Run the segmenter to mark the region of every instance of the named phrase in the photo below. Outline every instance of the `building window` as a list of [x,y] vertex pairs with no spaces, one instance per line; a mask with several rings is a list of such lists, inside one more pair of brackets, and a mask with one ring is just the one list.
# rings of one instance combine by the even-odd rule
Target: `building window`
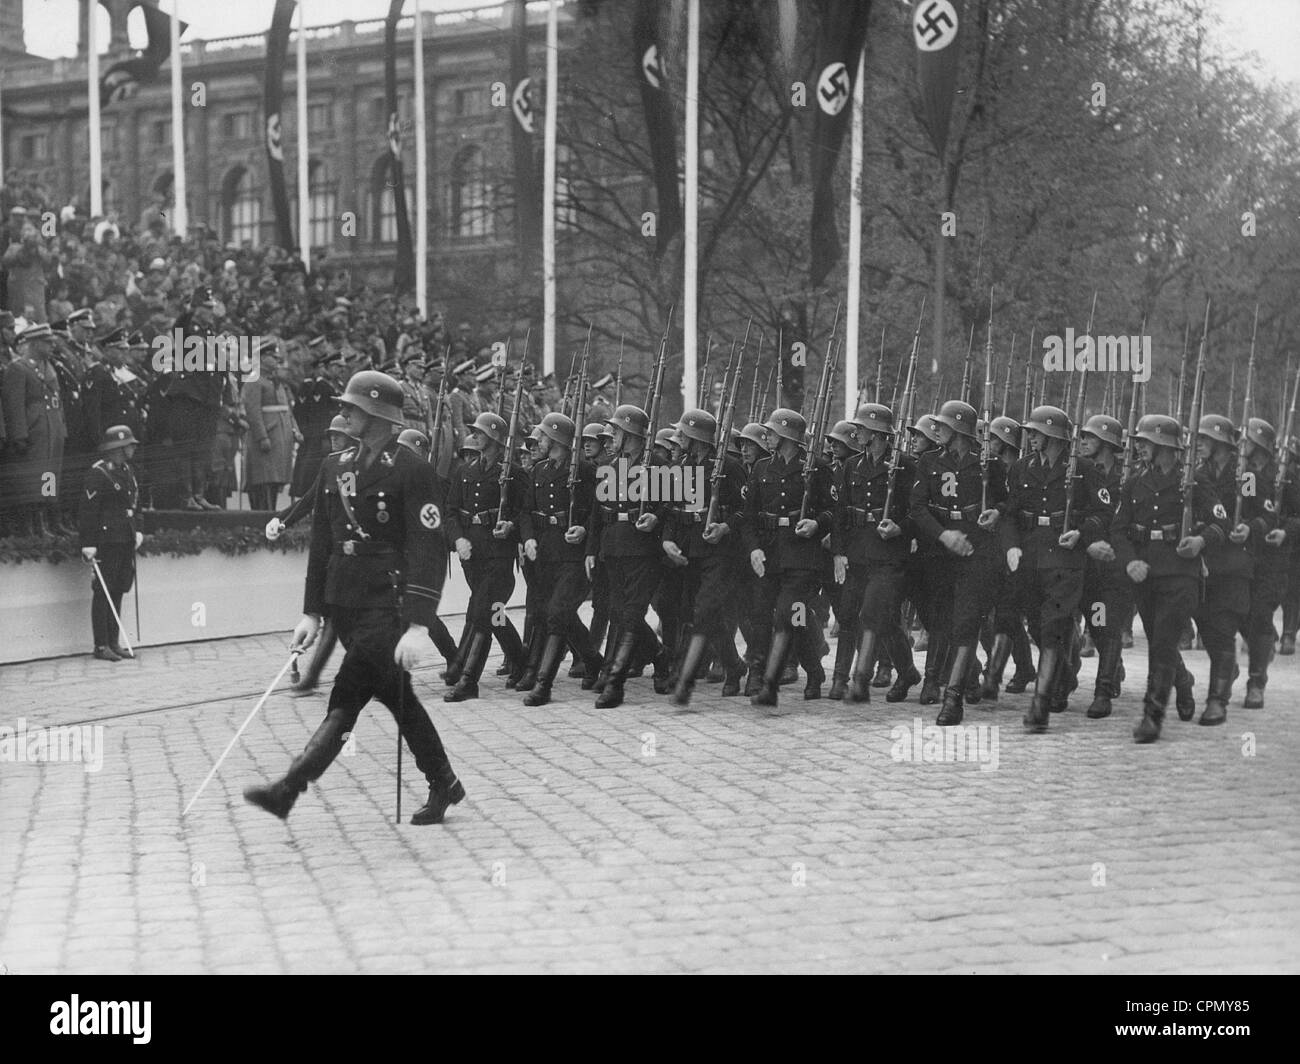
[[222,133],[224,137],[232,139],[249,139],[252,134],[252,115],[248,112],[235,112],[222,116]]
[[253,186],[252,176],[248,170],[242,167],[237,167],[228,173],[223,183],[222,199],[223,207],[223,227],[226,243],[242,246],[246,243],[256,247],[260,242],[261,210],[260,196]]
[[454,97],[455,114],[459,117],[469,117],[489,114],[490,102],[487,88],[482,87],[456,89]]
[[312,247],[327,247],[333,244],[336,194],[323,163],[313,160],[309,165],[310,227],[310,243]]
[[471,145],[460,152],[453,161],[450,191],[450,230],[454,237],[464,239],[479,239],[490,237],[494,231],[490,192],[487,181],[484,153],[479,147]]
[[48,142],[46,133],[33,133],[20,136],[19,141],[19,155],[25,161],[32,161],[47,158]]
[[[383,153],[376,162],[371,174],[371,240],[381,243],[394,243],[397,239],[396,201],[389,179],[388,164],[388,153]],[[408,184],[404,188],[408,218],[415,227],[413,187]]]
[[162,147],[171,145],[171,121],[166,119],[152,121],[150,129],[150,141],[153,147]]
[[333,118],[332,105],[328,103],[319,103],[317,104],[309,104],[308,111],[308,128],[310,132],[326,132],[331,130],[333,125]]

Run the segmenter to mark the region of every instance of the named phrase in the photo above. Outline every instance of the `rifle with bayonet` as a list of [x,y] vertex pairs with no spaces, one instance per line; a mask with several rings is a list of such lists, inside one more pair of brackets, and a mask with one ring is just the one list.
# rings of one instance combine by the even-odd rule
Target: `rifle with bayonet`
[[512,338],[507,337],[505,355],[497,375],[497,393],[494,408],[494,412],[497,416],[501,416],[503,412],[506,376],[509,359]]
[[962,402],[969,404],[971,391],[973,384],[972,378],[973,372],[973,339],[975,328],[975,322],[973,321],[971,327],[963,369],[959,397]]
[[994,286],[991,285],[985,350],[986,362],[986,370],[983,394],[983,424],[981,434],[981,451],[980,458],[981,480],[981,513],[988,509],[987,501],[990,463],[991,459],[991,398],[993,387],[993,374],[992,363],[993,355],[992,332],[992,321],[994,301]]
[[813,482],[817,465],[817,455],[820,448],[820,428],[817,423],[818,412],[825,406],[828,394],[841,306],[838,302],[832,328],[827,344],[826,356],[823,361],[821,377],[813,408],[813,421],[809,426],[812,433],[804,463],[803,474],[805,488],[801,504],[799,520],[805,520],[812,497]]
[[1139,403],[1139,392],[1143,387],[1136,380],[1133,384],[1129,407],[1123,466],[1121,477],[1121,484],[1126,484],[1132,476],[1135,470],[1137,460],[1136,453],[1136,428],[1138,419]]
[[[1295,378],[1295,383],[1292,387],[1289,411],[1286,416],[1284,434],[1281,440],[1281,450],[1276,462],[1278,467],[1273,489],[1274,514],[1281,523],[1283,515],[1284,492],[1290,461],[1290,442],[1295,426],[1297,399],[1300,395],[1300,368],[1298,368]],[[1283,393],[1285,398],[1285,387]]]
[[[1072,426],[1070,445],[1070,454],[1067,466],[1065,481],[1066,494],[1062,528],[1063,534],[1072,531],[1071,524],[1075,491],[1075,481],[1078,475],[1078,465],[1081,447],[1082,425],[1085,409],[1088,368],[1086,361],[1080,373],[1079,386]],[[1092,338],[1097,295],[1095,291],[1087,328],[1087,337]]]
[[1183,507],[1180,529],[1180,542],[1191,535],[1194,522],[1194,506],[1196,459],[1196,430],[1202,415],[1206,350],[1211,304],[1207,297],[1205,316],[1193,384],[1190,427],[1186,441],[1182,481]]
[[1001,405],[1001,416],[1006,416],[1009,404],[1010,391],[1014,360],[1014,354],[1016,335],[1014,331],[1010,343],[1010,349],[1004,383]]
[[[575,509],[577,485],[579,480],[582,457],[582,445],[580,436],[582,429],[578,418],[573,419],[575,435],[571,449],[567,482],[569,496],[568,519],[568,528],[575,525]],[[575,410],[580,411],[585,408],[586,394],[589,384],[588,367],[589,363],[590,327],[588,341],[578,373],[578,381],[576,387],[576,405]]]
[[[648,399],[648,422],[645,449],[642,459],[642,464],[648,467],[651,462],[653,446],[660,414],[662,386],[672,319],[675,308],[675,303],[670,309],[665,329],[661,339],[661,345],[650,377]],[[638,520],[645,514],[647,499],[643,496],[638,507]]]
[[497,516],[498,523],[504,521],[507,508],[510,478],[512,470],[517,436],[523,384],[522,366],[515,390],[513,411],[510,420],[505,451],[502,457],[499,481],[499,504]]
[[1259,312],[1259,305],[1257,301],[1255,312],[1241,420],[1237,449],[1236,478],[1236,489],[1233,519],[1233,529],[1241,524],[1243,504],[1243,491],[1247,470],[1248,423],[1252,414],[1253,392],[1253,383],[1256,354],[1256,342]]
[[912,419],[912,408],[915,403],[916,370],[918,355],[920,334],[924,318],[925,304],[924,296],[909,361],[901,402],[895,422],[893,447],[891,455],[882,518],[889,519],[899,469],[901,466],[906,430]]
[[706,530],[717,522],[719,489],[723,476],[729,440],[735,416],[737,392],[743,364],[744,344],[735,355],[734,367],[729,363],[724,382],[724,406],[717,420],[717,442],[710,482],[710,499],[705,518],[704,526]]
[[1021,425],[1027,420],[1029,415],[1032,396],[1033,372],[1032,361],[1035,333],[1035,327],[1031,327],[1031,332],[1028,349],[1026,354],[1025,381],[1022,410]]
[[[621,403],[622,382],[624,358],[624,353],[625,335],[620,333],[620,344],[615,383],[614,405],[616,409]],[[574,418],[575,422],[581,420],[578,418]]]
[[447,384],[450,375],[450,342],[448,342],[443,369],[435,399],[430,425],[430,446],[429,463],[436,467],[438,461],[443,411],[446,402]]
[[1185,385],[1188,363],[1189,352],[1190,322],[1186,322],[1184,344],[1178,379],[1177,394],[1177,400],[1174,415],[1179,424],[1183,425],[1183,417]]

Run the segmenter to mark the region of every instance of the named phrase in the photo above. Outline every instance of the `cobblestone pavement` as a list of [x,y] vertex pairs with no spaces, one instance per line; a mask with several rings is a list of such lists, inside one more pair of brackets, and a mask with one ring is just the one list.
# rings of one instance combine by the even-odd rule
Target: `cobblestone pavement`
[[[0,725],[16,728],[90,722],[103,726],[102,770],[66,763],[0,762],[0,964],[17,973],[538,971],[1221,972],[1300,970],[1300,824],[1297,796],[1299,658],[1278,659],[1264,711],[1242,710],[1239,680],[1227,726],[1210,730],[1170,719],[1154,747],[1132,744],[1145,644],[1126,653],[1131,678],[1112,718],[1089,722],[1080,695],[1042,737],[1022,733],[1026,694],[967,709],[966,724],[983,726],[985,764],[906,757],[899,735],[932,723],[936,706],[899,705],[801,701],[801,688],[785,688],[777,715],[702,683],[689,713],[652,694],[649,678],[629,683],[625,706],[599,711],[574,680],[561,680],[554,704],[528,709],[488,671],[484,699],[446,706],[433,665],[417,672],[417,688],[443,734],[470,796],[438,827],[394,826],[395,725],[381,706],[363,713],[354,745],[300,801],[287,825],[243,803],[243,786],[282,773],[322,716],[326,699],[274,692],[188,817],[180,812],[284,659],[285,637],[255,637],[152,649],[139,661],[110,665],[83,656],[0,668]],[[424,787],[405,757],[404,818],[424,800]],[[1186,655],[1203,695],[1208,661],[1195,651]],[[1086,662],[1082,689],[1090,692],[1095,658]]]

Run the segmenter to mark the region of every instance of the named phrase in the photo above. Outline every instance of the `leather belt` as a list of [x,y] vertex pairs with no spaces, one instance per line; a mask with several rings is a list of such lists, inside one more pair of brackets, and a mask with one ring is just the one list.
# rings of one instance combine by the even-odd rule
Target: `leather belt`
[[533,516],[537,518],[542,522],[554,526],[558,526],[561,522],[562,516],[567,523],[567,513],[547,513],[534,511]]
[[876,524],[883,519],[883,508],[873,509],[858,507],[849,507],[852,527],[865,527]]
[[978,507],[978,503],[964,508],[950,508],[934,503],[929,503],[929,508],[932,512],[942,515],[953,521],[974,520]]
[[262,412],[289,412],[290,408],[289,405],[281,404],[279,405],[263,406],[260,408]]
[[461,511],[462,515],[469,520],[470,524],[479,526],[492,523],[496,523],[489,518],[495,518],[499,511],[499,507],[479,512]]
[[1176,541],[1180,538],[1179,534],[1181,530],[1179,525],[1170,524],[1163,526],[1155,527],[1140,525],[1133,525],[1137,540],[1148,542],[1159,542]]
[[333,553],[337,555],[354,556],[373,556],[397,554],[399,550],[391,544],[371,541],[347,540],[335,545]]

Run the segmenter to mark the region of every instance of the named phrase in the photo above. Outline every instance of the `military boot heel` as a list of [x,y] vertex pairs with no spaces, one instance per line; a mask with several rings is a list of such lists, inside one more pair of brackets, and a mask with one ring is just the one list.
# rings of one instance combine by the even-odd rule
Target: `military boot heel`
[[485,666],[492,637],[490,633],[480,628],[476,628],[471,636],[464,669],[459,680],[453,689],[444,696],[444,702],[459,702],[477,698],[479,694],[479,681]]
[[1048,729],[1053,691],[1060,659],[1060,651],[1058,647],[1053,646],[1040,649],[1037,675],[1034,692],[1029,709],[1023,720],[1025,731],[1032,733],[1042,733]]
[[851,630],[842,627],[837,641],[835,661],[833,668],[831,685],[827,697],[832,700],[843,700],[846,695],[856,647]]
[[[871,663],[875,655],[877,637],[875,631],[867,630],[862,632],[858,649],[857,667],[854,671],[848,691],[848,700],[854,703],[869,703],[872,683],[870,679]],[[904,679],[904,675],[900,673],[900,680]]]
[[788,631],[778,631],[773,634],[760,688],[752,698],[751,703],[756,706],[776,706],[778,702],[778,693],[781,679],[785,666],[785,659],[790,646],[792,633]]
[[594,705],[598,708],[613,708],[622,704],[624,696],[624,684],[631,666],[631,662],[637,641],[637,633],[633,631],[625,631],[620,634],[609,678]]
[[1012,640],[1010,635],[1003,633],[995,636],[993,642],[981,687],[982,700],[995,701],[999,698],[999,690],[1007,662],[1011,656]]
[[560,633],[547,635],[538,665],[536,680],[524,697],[523,703],[528,706],[541,706],[549,703],[551,699],[552,686],[566,652],[565,639]]
[[1112,711],[1112,697],[1117,685],[1116,675],[1120,664],[1122,648],[1119,638],[1108,635],[1098,645],[1098,668],[1093,700],[1086,712],[1086,716],[1091,719],[1101,719],[1109,716]]
[[673,694],[673,702],[681,707],[689,704],[693,690],[696,674],[700,668],[707,648],[708,637],[705,633],[697,632],[692,634],[685,652],[684,658]]
[[341,712],[335,711],[329,713],[308,742],[302,753],[294,760],[283,778],[268,785],[245,788],[244,797],[248,802],[281,819],[286,819],[300,795],[305,792],[309,783],[319,778],[341,751],[347,726]]
[[964,692],[971,661],[974,656],[974,645],[960,646],[955,651],[947,685],[943,693],[941,709],[936,719],[936,724],[941,727],[958,725],[962,722],[964,713]]

